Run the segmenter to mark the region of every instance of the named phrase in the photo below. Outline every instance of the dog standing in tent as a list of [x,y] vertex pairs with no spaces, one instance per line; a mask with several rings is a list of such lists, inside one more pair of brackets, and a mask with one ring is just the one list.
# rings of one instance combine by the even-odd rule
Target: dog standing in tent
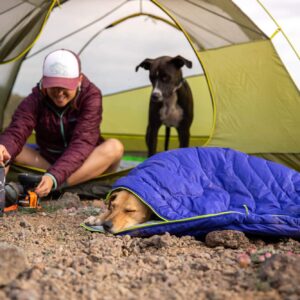
[[191,90],[186,80],[182,77],[182,73],[181,69],[184,65],[190,69],[192,66],[192,62],[179,55],[175,57],[164,56],[153,59],[148,58],[143,61],[136,67],[136,72],[141,67],[149,71],[149,77],[153,87],[150,100],[148,123],[146,135],[146,142],[148,149],[148,157],[149,157],[156,153],[158,131],[163,123],[166,127],[165,146],[164,150],[168,150],[170,131],[170,127],[175,127],[178,133],[179,143],[180,147],[189,147],[190,129],[193,119],[193,99]]

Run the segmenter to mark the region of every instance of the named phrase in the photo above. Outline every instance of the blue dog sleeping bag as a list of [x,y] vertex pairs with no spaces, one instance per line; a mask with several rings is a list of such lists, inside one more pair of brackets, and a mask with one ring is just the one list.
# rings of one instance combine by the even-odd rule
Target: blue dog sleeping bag
[[230,149],[198,147],[199,148],[184,148],[160,153],[155,155],[136,167],[126,176],[118,180],[113,186],[113,190],[121,188],[131,191],[153,210],[159,221],[152,223],[146,223],[118,233],[136,236],[146,236],[168,232],[177,236],[188,235],[200,237],[211,231],[228,229],[242,231],[246,233],[275,236],[300,237],[300,173],[279,164],[272,162]]
[[188,235],[199,237],[211,231],[229,229],[242,231],[246,233],[277,236],[300,237],[300,173],[279,164],[229,149],[200,147],[198,148],[186,148],[168,151],[157,154],[135,168],[126,176],[118,180],[113,186],[113,190],[123,188],[132,192],[140,198],[145,204],[149,206],[161,221],[150,224],[144,224],[121,233],[141,236],[146,236],[168,232],[179,236]]

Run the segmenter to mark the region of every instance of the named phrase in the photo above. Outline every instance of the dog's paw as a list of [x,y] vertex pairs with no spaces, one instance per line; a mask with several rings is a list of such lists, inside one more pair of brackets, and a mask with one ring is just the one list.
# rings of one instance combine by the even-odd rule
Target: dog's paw
[[90,226],[94,226],[101,225],[101,223],[102,223],[100,219],[94,216],[92,216],[88,217],[85,221],[84,219],[84,224]]

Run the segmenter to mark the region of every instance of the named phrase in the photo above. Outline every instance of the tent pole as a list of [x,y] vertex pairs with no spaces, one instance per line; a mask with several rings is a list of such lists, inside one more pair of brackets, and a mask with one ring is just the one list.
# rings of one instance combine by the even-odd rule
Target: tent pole
[[141,13],[135,13],[127,16],[116,21],[115,21],[104,28],[95,33],[81,48],[77,54],[80,55],[89,44],[104,31],[113,27],[114,27],[127,20],[130,19],[141,16],[147,16],[154,19],[164,22],[171,26],[172,26],[177,29],[178,29],[174,24],[158,16],[152,14],[140,12]]
[[44,19],[44,21],[41,27],[39,32],[33,41],[18,55],[13,58],[6,61],[0,62],[0,64],[4,64],[16,61],[18,60],[26,54],[33,46],[41,34],[49,17],[51,12],[56,4],[59,3],[58,0],[52,0],[52,2],[50,6]]
[[299,60],[300,58],[299,54],[291,42],[288,37],[280,26],[276,20],[267,9],[262,3],[260,0],[256,0],[258,3],[268,15],[272,20],[277,27],[277,28],[273,34],[272,33],[271,39],[279,32],[283,33],[282,34],[285,38],[294,52],[298,58]]
[[29,59],[34,56],[47,49],[69,37],[74,35],[80,32],[93,25],[102,20],[106,17],[110,15],[114,12],[116,11],[128,2],[127,0],[126,0],[120,4],[104,15],[97,19],[70,33],[56,40],[35,52],[27,56],[26,55],[26,59]]

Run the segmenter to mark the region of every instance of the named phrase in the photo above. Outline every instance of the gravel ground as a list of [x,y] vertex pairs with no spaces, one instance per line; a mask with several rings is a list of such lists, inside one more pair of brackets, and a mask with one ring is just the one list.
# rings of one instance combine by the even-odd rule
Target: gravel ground
[[211,232],[202,242],[189,236],[179,238],[168,234],[146,238],[132,238],[128,236],[115,236],[89,232],[78,225],[90,215],[97,213],[103,209],[103,201],[80,201],[76,195],[66,193],[61,200],[46,202],[42,211],[30,214],[24,211],[6,215],[0,219],[0,299],[44,299],[105,299],[206,299],[259,299],[288,299],[295,300],[300,299],[300,242],[292,239],[264,240],[252,237],[246,237],[243,233],[235,231]]

